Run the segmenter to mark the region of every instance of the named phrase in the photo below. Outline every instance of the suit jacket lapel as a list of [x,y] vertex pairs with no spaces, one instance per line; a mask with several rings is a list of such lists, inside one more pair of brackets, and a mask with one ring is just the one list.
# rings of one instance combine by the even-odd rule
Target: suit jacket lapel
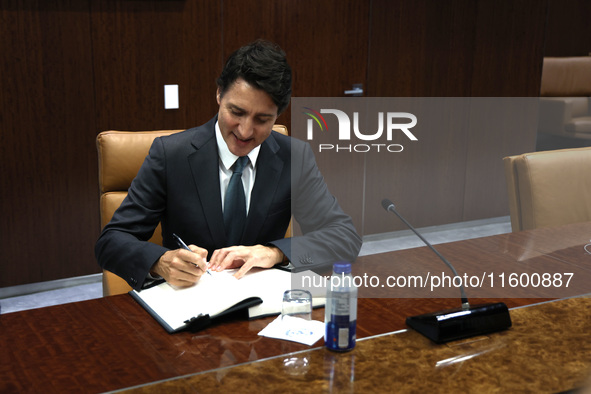
[[218,248],[225,246],[226,242],[226,236],[223,221],[220,186],[219,185],[219,158],[215,134],[215,126],[216,117],[202,127],[207,130],[204,132],[200,130],[195,133],[192,143],[196,151],[188,156],[189,163],[202,207],[211,235]]
[[274,196],[284,164],[283,161],[275,154],[279,150],[279,146],[271,134],[261,145],[261,149],[257,161],[257,171],[255,183],[251,193],[249,213],[247,219],[242,239],[243,245],[249,245],[254,243],[266,218]]

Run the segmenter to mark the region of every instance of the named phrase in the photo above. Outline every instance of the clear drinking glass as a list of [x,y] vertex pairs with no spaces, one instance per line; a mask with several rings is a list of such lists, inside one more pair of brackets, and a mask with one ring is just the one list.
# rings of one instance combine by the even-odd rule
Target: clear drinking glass
[[285,316],[299,317],[307,320],[311,320],[312,306],[312,296],[310,292],[306,290],[292,289],[284,292],[282,304],[282,310],[281,314],[282,318]]

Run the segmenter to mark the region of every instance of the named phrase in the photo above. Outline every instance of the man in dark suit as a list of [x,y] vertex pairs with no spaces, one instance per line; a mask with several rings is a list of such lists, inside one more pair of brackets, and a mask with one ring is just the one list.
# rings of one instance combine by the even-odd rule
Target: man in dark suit
[[[176,286],[189,286],[197,281],[207,268],[216,271],[232,268],[240,268],[234,276],[241,277],[253,267],[269,268],[279,264],[286,265],[294,271],[308,269],[342,260],[353,261],[359,252],[361,241],[349,216],[345,214],[329,191],[316,165],[313,154],[308,144],[271,131],[277,117],[287,106],[291,95],[291,70],[281,49],[269,42],[257,41],[231,54],[217,82],[218,115],[204,125],[155,140],[145,161],[129,189],[128,195],[100,236],[95,249],[98,262],[101,266],[126,280],[133,288],[138,289],[155,279],[163,278]],[[292,214],[299,223],[304,235],[285,239],[284,235]],[[162,225],[163,247],[147,242],[160,221]],[[177,234],[189,244],[190,250],[180,248],[173,234]],[[232,182],[235,171],[241,174],[236,183]],[[241,182],[241,188],[230,187]],[[236,203],[237,189],[241,198]]]

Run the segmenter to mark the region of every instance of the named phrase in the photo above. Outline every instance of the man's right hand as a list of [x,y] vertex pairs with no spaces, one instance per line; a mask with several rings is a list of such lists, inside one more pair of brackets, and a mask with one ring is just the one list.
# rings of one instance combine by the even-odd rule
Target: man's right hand
[[207,263],[206,265],[207,250],[198,247],[194,245],[189,245],[190,251],[183,249],[172,250],[165,252],[153,266],[150,272],[163,278],[171,285],[182,287],[187,287],[192,285],[197,282],[206,271]]

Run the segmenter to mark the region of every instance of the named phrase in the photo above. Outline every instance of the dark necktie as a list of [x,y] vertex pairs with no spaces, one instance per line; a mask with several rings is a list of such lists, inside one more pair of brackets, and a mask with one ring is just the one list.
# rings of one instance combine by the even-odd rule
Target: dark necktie
[[224,204],[224,222],[229,246],[237,245],[240,242],[246,218],[246,206],[244,190],[241,178],[243,170],[248,161],[248,157],[244,156],[238,158],[233,167],[233,173],[225,193]]

